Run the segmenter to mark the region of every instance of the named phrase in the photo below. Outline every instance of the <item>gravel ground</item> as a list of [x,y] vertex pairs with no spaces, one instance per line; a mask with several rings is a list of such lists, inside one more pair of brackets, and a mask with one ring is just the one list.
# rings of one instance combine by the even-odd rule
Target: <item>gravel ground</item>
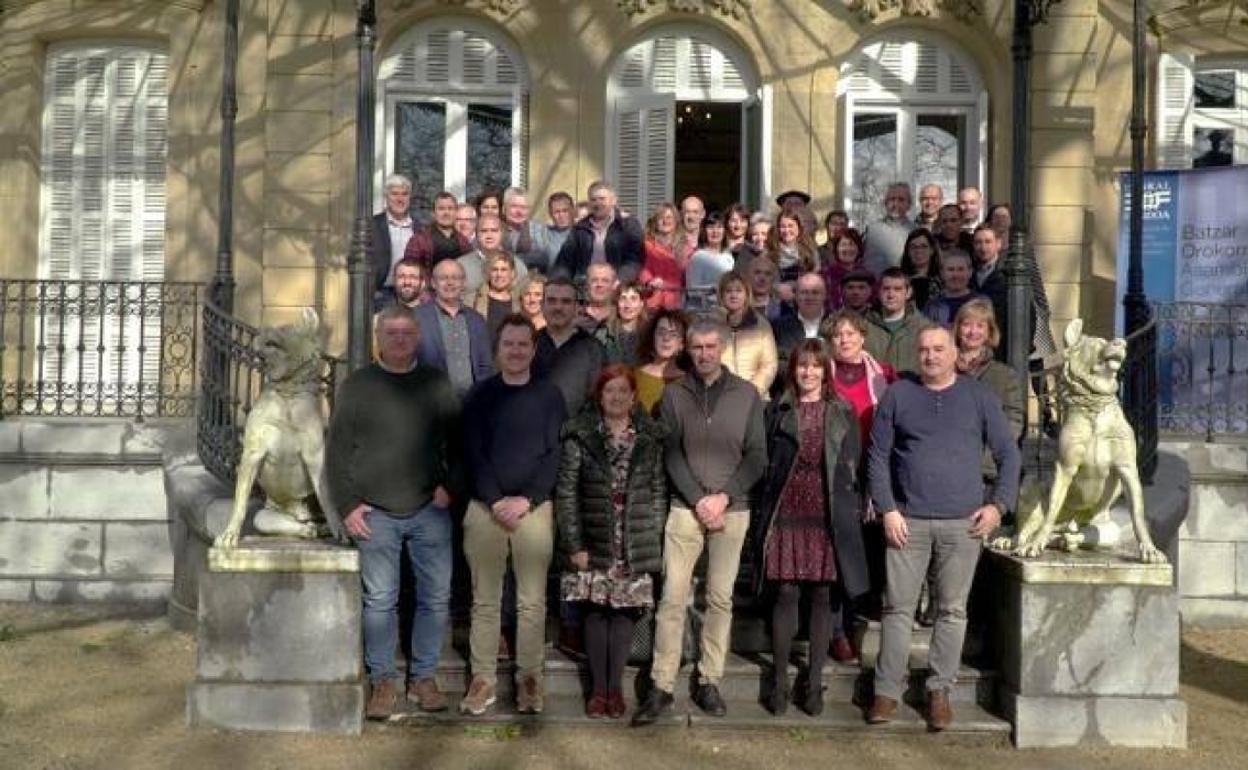
[[733,734],[722,731],[655,730],[642,733],[613,728],[370,727],[361,738],[238,734],[187,730],[184,719],[184,692],[193,675],[194,645],[191,637],[172,631],[163,620],[128,617],[119,609],[103,607],[58,607],[0,604],[0,769],[15,770],[30,768],[175,768],[179,770],[273,768],[429,767],[472,770],[487,768],[607,768],[624,764],[647,770],[702,767],[730,770],[737,768],[1006,768],[1021,770],[1150,770],[1154,768],[1246,768],[1248,759],[1248,630],[1189,630],[1183,634],[1182,695],[1189,707],[1189,751],[1101,749],[1084,751],[1015,751],[1000,739],[950,736],[837,734],[798,730],[758,730]]

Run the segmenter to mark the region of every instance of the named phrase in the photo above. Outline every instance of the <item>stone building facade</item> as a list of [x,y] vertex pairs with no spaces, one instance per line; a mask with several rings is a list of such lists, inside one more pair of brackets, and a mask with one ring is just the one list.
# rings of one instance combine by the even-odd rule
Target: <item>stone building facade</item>
[[[984,187],[988,201],[1006,200],[1010,181],[1012,3],[995,0],[379,0],[376,199],[384,172],[416,169],[420,185],[468,194],[488,180],[524,184],[538,201],[557,189],[581,197],[589,180],[615,179],[627,204],[639,208],[693,189],[711,190],[714,202],[764,205],[781,189],[809,189],[817,212],[846,207],[863,219],[872,213],[872,186],[894,178]],[[224,1],[214,0],[4,0],[0,5],[0,231],[0,274],[10,277],[108,277],[207,281],[215,261]],[[251,320],[283,321],[308,304],[320,310],[331,351],[345,347],[346,260],[352,219],[356,74],[355,3],[347,0],[241,0],[235,244],[239,315]],[[1130,4],[1119,0],[1062,0],[1035,30],[1030,134],[1034,239],[1057,323],[1081,314],[1103,330],[1111,323],[1118,222],[1116,172],[1129,166]],[[1233,161],[1248,162],[1248,29],[1241,3],[1191,2],[1155,12],[1150,27],[1150,157],[1160,165],[1190,165],[1202,121],[1239,130]],[[1230,83],[1231,101],[1208,95]]]

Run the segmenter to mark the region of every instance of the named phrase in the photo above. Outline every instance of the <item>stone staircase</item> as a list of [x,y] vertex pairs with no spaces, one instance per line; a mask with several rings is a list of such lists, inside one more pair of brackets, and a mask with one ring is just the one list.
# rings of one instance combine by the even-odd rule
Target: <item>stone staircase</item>
[[[784,716],[776,718],[761,703],[770,685],[771,655],[730,653],[720,687],[729,709],[725,718],[707,717],[689,698],[691,666],[684,666],[675,686],[676,703],[670,717],[659,722],[658,726],[718,729],[773,728],[894,733],[927,730],[918,706],[922,700],[930,629],[915,630],[911,647],[911,676],[904,702],[892,724],[881,726],[866,726],[860,705],[869,697],[873,665],[879,648],[879,625],[871,624],[863,640],[863,665],[840,664],[830,660],[823,674],[825,710],[820,717],[810,717],[792,704]],[[498,672],[498,703],[482,718],[460,715],[455,708],[470,679],[463,647],[450,643],[444,649],[438,677],[443,688],[451,695],[452,709],[433,715],[413,709],[405,710],[384,726],[391,729],[402,726],[438,724],[582,724],[627,729],[628,720],[590,720],[584,716],[584,700],[588,687],[588,671],[582,662],[552,647],[547,648],[545,671],[546,707],[541,716],[521,715],[514,712],[513,665],[500,660]],[[949,732],[977,736],[1001,742],[1009,735],[1010,724],[994,712],[996,673],[964,664],[951,697],[957,718]],[[625,691],[631,712],[647,682],[642,669],[630,666],[625,670]],[[789,680],[796,683],[799,667],[789,664]],[[795,643],[798,657],[805,657],[804,643]]]

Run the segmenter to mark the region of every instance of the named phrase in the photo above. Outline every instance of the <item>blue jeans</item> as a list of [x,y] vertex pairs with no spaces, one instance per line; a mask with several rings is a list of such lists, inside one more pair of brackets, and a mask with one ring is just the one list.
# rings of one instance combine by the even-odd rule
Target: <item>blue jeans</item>
[[401,557],[405,551],[416,580],[415,605],[408,676],[411,681],[432,677],[437,667],[448,621],[452,566],[452,525],[450,512],[431,503],[410,517],[396,517],[376,508],[366,517],[372,536],[358,541],[363,594],[364,663],[371,682],[397,678],[395,652],[398,640],[398,615]]

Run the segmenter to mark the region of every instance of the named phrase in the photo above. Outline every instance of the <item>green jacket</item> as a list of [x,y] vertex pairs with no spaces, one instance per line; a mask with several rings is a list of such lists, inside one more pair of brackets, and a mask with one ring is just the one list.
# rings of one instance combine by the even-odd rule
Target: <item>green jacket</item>
[[891,332],[885,324],[879,311],[871,310],[865,315],[868,326],[865,344],[866,349],[878,362],[890,364],[899,375],[905,372],[916,373],[918,368],[917,339],[919,331],[931,323],[924,315],[916,310],[908,309],[901,326]]

